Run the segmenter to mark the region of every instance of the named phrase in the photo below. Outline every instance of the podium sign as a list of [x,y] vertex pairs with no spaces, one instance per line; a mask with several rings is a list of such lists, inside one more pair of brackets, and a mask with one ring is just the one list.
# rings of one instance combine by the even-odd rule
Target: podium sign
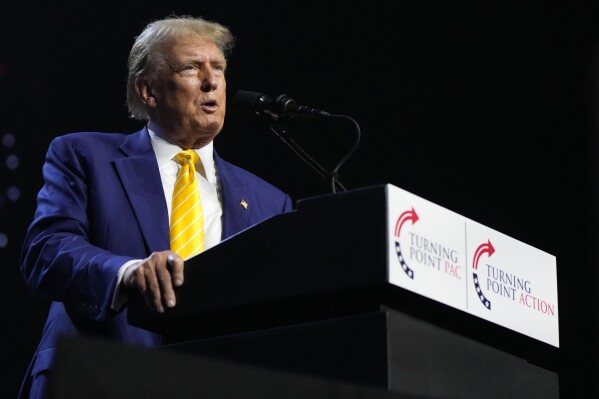
[[388,266],[389,283],[424,296],[556,347],[559,343],[556,257],[392,185],[387,184]]

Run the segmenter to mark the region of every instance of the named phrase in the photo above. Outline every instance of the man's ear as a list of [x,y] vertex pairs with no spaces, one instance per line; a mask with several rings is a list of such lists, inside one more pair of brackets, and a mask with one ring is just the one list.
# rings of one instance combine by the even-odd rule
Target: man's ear
[[156,107],[157,101],[155,93],[149,81],[145,78],[141,78],[136,81],[136,90],[142,101],[147,106],[152,108]]

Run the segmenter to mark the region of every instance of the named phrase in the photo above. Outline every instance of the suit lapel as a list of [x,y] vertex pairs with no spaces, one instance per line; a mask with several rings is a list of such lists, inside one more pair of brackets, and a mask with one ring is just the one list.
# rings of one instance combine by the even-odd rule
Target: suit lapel
[[223,240],[233,235],[250,226],[250,210],[241,205],[242,199],[247,198],[246,194],[246,189],[244,183],[238,178],[230,164],[221,159],[215,151],[214,156],[220,182],[220,187],[223,205],[223,221],[222,238]]
[[147,130],[145,128],[138,132],[127,136],[120,149],[127,156],[120,158],[115,158],[114,163],[121,182],[131,204],[149,252],[166,250],[170,248],[168,230],[168,212],[156,159]]

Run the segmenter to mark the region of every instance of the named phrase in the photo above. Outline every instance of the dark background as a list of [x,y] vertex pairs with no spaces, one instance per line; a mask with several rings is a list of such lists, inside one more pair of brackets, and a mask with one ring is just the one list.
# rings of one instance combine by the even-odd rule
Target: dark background
[[[561,349],[585,375],[583,363],[596,356],[599,309],[595,293],[599,277],[597,249],[597,51],[598,33],[596,1],[337,1],[315,1],[226,1],[214,2],[170,1],[161,6],[138,2],[98,2],[68,5],[13,0],[0,5],[0,254],[3,266],[1,285],[4,306],[2,390],[14,397],[41,333],[49,303],[28,293],[18,269],[21,243],[35,208],[35,195],[42,183],[41,170],[47,145],[54,136],[73,131],[136,131],[142,124],[128,119],[125,103],[126,59],[134,38],[148,22],[174,13],[200,15],[228,25],[238,39],[229,64],[228,81],[229,101],[237,90],[259,91],[274,97],[285,93],[301,104],[352,117],[362,129],[361,146],[340,169],[340,181],[349,189],[388,182],[549,253],[557,256]],[[269,130],[268,120],[239,116],[230,104],[225,128],[214,143],[221,156],[265,178],[297,199],[331,192],[328,183],[306,165]],[[342,120],[292,124],[291,133],[315,159],[330,167],[351,147],[355,136],[353,125]]]

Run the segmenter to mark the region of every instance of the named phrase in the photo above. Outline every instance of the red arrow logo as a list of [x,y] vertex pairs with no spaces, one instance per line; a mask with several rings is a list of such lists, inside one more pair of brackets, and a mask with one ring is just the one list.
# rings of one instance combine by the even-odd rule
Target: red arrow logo
[[405,222],[411,220],[413,225],[414,224],[419,220],[419,217],[413,207],[412,206],[411,210],[403,212],[399,217],[396,223],[395,230],[395,235],[396,237],[400,237],[401,228]]
[[489,239],[488,242],[484,244],[479,245],[475,252],[473,259],[473,269],[477,270],[478,268],[478,263],[480,259],[481,256],[485,253],[487,253],[489,257],[495,252],[495,250],[490,241]]

